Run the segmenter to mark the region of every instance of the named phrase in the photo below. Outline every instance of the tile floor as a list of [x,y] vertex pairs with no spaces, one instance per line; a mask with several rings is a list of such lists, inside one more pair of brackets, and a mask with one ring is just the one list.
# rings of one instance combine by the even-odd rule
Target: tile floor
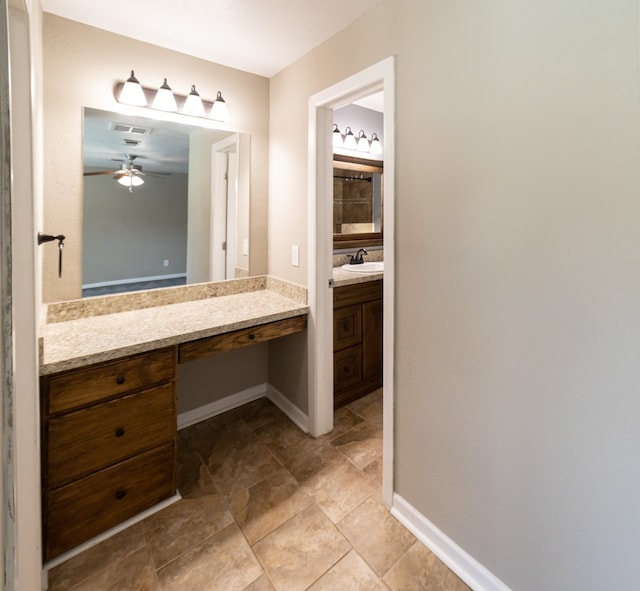
[[317,440],[305,435],[265,398],[180,431],[178,443],[178,483],[183,499],[49,571],[49,591],[291,591],[300,590],[321,591],[388,590],[462,591],[470,589],[385,510],[381,501],[382,395],[381,389],[337,411],[333,432]]

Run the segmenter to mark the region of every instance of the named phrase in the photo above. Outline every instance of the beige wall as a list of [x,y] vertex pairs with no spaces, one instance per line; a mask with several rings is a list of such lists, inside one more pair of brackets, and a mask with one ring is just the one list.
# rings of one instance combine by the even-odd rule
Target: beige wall
[[603,3],[536,1],[389,0],[271,80],[269,270],[274,274],[305,285],[307,268],[289,265],[291,243],[306,244],[306,129],[309,96],[389,55],[396,54],[396,491],[511,588],[520,591],[631,588],[638,586],[635,552],[640,529],[638,451],[640,317],[638,313],[640,232],[640,138],[638,1],[626,0]]
[[266,384],[268,376],[268,343],[262,343],[226,352],[187,363],[178,366],[177,392],[178,408],[178,413],[184,413],[252,388]]
[[116,110],[117,104],[113,95],[114,84],[125,79],[132,67],[142,83],[150,86],[159,85],[166,76],[177,93],[195,83],[202,98],[212,99],[220,89],[229,105],[232,118],[231,128],[251,135],[251,217],[250,270],[252,274],[264,274],[267,269],[266,226],[269,105],[268,80],[262,77],[235,70],[54,16],[44,14],[44,232],[66,234],[64,270],[63,279],[58,279],[55,247],[44,249],[43,301],[48,302],[79,297],[81,276],[82,180],[81,126],[82,108],[86,106],[107,110]]

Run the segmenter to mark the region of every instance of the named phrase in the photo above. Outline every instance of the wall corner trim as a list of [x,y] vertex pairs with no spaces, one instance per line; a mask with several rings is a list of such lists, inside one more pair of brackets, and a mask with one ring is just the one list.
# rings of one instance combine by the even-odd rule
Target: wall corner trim
[[287,415],[289,419],[297,425],[303,432],[308,433],[309,431],[309,417],[305,414],[294,404],[278,390],[270,384],[267,384],[267,388],[266,397],[272,402],[283,412]]
[[391,513],[449,568],[475,591],[512,591],[509,587],[501,581],[486,568],[452,540],[402,497],[394,492]]

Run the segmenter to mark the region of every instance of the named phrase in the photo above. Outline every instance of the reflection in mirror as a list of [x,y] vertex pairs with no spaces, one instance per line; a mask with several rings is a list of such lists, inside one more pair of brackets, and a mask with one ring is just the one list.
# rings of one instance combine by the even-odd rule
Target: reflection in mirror
[[382,161],[375,161],[334,155],[333,182],[333,208],[334,248],[348,248],[381,245],[383,237],[383,165]]
[[84,171],[83,224],[83,297],[234,278],[248,275],[249,213],[249,137],[242,134],[84,108],[83,163]]

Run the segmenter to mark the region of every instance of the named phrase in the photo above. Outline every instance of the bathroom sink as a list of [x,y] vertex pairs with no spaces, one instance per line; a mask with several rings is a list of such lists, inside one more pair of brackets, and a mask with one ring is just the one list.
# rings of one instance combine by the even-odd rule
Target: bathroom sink
[[361,264],[348,264],[342,265],[342,269],[352,272],[360,273],[364,273],[383,272],[384,268],[384,262],[365,262]]

